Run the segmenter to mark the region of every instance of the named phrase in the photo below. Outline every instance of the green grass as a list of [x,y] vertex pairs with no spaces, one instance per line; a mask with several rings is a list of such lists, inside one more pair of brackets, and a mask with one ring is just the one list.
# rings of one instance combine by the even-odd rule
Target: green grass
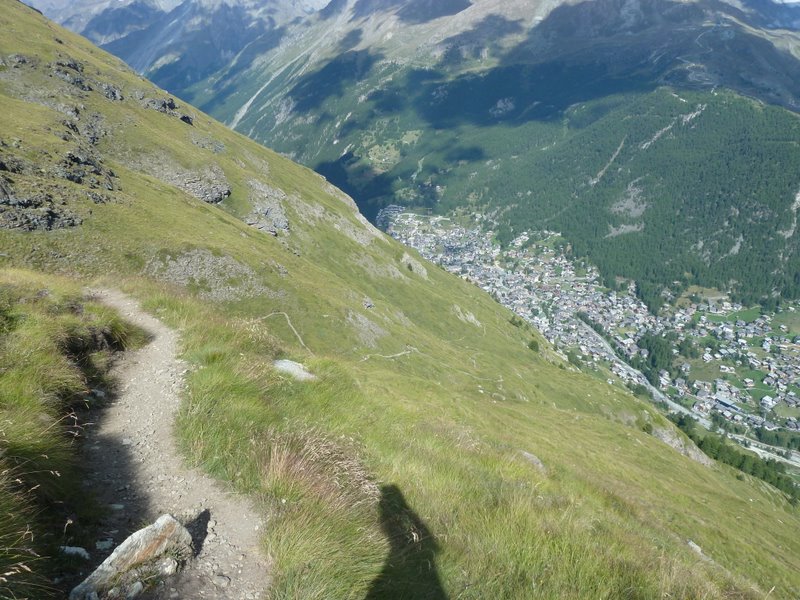
[[754,321],[761,315],[761,311],[760,307],[756,306],[750,308],[724,314],[725,315],[707,313],[707,320],[716,323],[724,323],[722,322],[734,323],[739,320],[749,323]]
[[773,329],[777,331],[780,325],[786,325],[791,335],[800,335],[800,311],[793,311],[785,310],[773,316],[772,325]]
[[[148,85],[75,37],[56,29],[64,44],[58,48],[124,83],[127,101],[112,104],[94,92],[79,99],[87,113],[102,112],[109,135],[100,145],[105,161],[120,177],[115,203],[89,206],[77,185],[68,205],[86,216],[82,227],[45,233],[0,232],[0,267],[25,267],[44,274],[25,276],[50,281],[53,273],[69,274],[74,290],[85,284],[121,287],[182,335],[181,355],[191,366],[178,423],[179,443],[191,462],[254,498],[270,523],[263,547],[274,562],[272,598],[364,598],[368,595],[416,598],[440,588],[451,598],[751,598],[796,596],[800,585],[800,514],[778,492],[719,466],[708,468],[687,459],[642,429],[671,427],[650,404],[591,376],[571,371],[539,335],[510,324],[511,315],[478,289],[432,265],[410,273],[401,259],[415,253],[382,236],[373,236],[352,210],[320,177],[199,116],[193,129],[163,114],[142,109],[128,92]],[[37,161],[48,168],[67,147],[46,128],[58,129],[64,115],[23,103],[8,88],[0,87],[5,137],[23,139]],[[196,251],[234,260],[260,288],[257,294],[235,286],[227,301],[201,295],[221,283],[206,275],[203,286],[183,286],[152,268]],[[132,155],[188,166],[217,163],[233,188],[231,198],[221,207],[205,205],[148,174],[130,160]],[[286,192],[290,234],[275,238],[248,227],[236,217],[248,211],[248,180],[253,178]],[[0,26],[14,35],[0,37],[0,55],[21,51],[17,38],[29,40],[25,53],[52,55],[52,33],[35,13],[3,0]],[[319,378],[304,384],[280,376],[270,365],[279,356],[300,360]],[[215,156],[191,142],[197,134],[222,141],[227,151]],[[692,538],[714,562],[699,561],[685,541]],[[34,69],[27,77],[43,86],[61,85]],[[522,451],[536,455],[546,467],[545,473],[526,460]],[[40,379],[30,372],[18,385],[35,389]],[[527,348],[532,336],[541,344],[537,354]],[[457,318],[468,310],[480,325]],[[66,102],[79,101],[60,87]]]
[[722,374],[719,369],[720,363],[719,361],[713,360],[707,363],[700,359],[691,359],[687,361],[691,367],[689,373],[689,377],[694,380],[704,381],[708,381],[712,382],[716,379],[721,378]]
[[800,418],[800,407],[789,407],[786,403],[781,402],[773,409],[776,414],[781,417],[785,418],[789,417]]

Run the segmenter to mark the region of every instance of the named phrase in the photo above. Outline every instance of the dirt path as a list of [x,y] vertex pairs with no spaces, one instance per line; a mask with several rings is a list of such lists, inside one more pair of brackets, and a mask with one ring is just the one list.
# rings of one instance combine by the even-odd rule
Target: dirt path
[[[177,333],[141,310],[136,302],[119,292],[105,290],[92,292],[103,302],[119,311],[123,318],[147,330],[154,338],[142,349],[124,354],[111,373],[120,384],[116,394],[96,416],[96,424],[88,428],[86,448],[89,478],[87,483],[101,502],[109,507],[108,517],[103,520],[104,537],[99,540],[101,547],[119,544],[130,533],[165,513],[171,514],[189,527],[199,552],[182,573],[151,593],[150,598],[193,598],[247,600],[261,598],[270,583],[268,566],[259,549],[259,538],[263,525],[260,517],[245,499],[226,492],[213,480],[196,470],[185,468],[172,433],[186,366],[176,358],[178,339]],[[111,550],[90,550],[99,563]]]

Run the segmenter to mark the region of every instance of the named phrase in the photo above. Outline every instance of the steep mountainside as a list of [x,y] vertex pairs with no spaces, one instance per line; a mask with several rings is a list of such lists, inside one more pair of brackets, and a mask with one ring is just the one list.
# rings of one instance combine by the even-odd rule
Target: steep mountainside
[[800,107],[799,6],[760,0],[729,2],[653,0],[598,0],[587,2],[464,0],[335,0],[316,13],[263,35],[225,60],[204,59],[203,81],[193,77],[190,62],[168,63],[155,34],[116,41],[107,47],[162,85],[246,133],[322,173],[353,196],[370,220],[387,203],[432,207],[443,212],[465,204],[489,211],[500,209],[504,238],[529,228],[562,230],[579,254],[587,254],[611,281],[616,274],[637,279],[653,307],[665,285],[677,288],[696,283],[730,289],[745,300],[800,294],[800,250],[794,225],[800,184],[797,168],[798,121],[793,111]]
[[[13,517],[0,526],[32,527],[35,548],[47,558],[57,546],[73,544],[84,519],[60,493],[58,474],[38,468],[39,488],[28,484],[25,457],[41,458],[45,451],[20,445],[16,432],[35,429],[52,442],[68,427],[52,416],[63,389],[59,380],[44,386],[42,372],[29,364],[45,335],[62,362],[79,359],[59,326],[73,329],[88,315],[79,298],[87,283],[120,286],[181,334],[188,383],[176,430],[189,460],[255,500],[269,522],[263,539],[275,598],[656,598],[796,598],[800,593],[800,513],[776,488],[720,465],[698,462],[697,450],[649,405],[604,381],[576,372],[539,337],[477,288],[440,270],[377,231],[359,214],[352,200],[320,176],[232,131],[142,79],[117,60],[14,0],[0,0],[0,351],[5,377],[0,378],[0,506]],[[13,531],[0,530],[0,595],[12,594],[26,573],[5,567],[20,561]],[[278,357],[301,361],[317,378],[299,382],[273,368]],[[47,559],[32,563],[35,572],[50,576],[55,568]],[[26,495],[39,511],[20,508]],[[72,393],[82,398],[80,379]]]

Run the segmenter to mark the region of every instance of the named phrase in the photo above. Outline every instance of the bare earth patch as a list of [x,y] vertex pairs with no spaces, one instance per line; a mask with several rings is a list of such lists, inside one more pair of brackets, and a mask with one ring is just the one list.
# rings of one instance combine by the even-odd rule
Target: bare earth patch
[[205,249],[196,249],[177,256],[163,259],[154,258],[146,268],[147,273],[165,281],[187,287],[195,287],[202,298],[217,301],[233,301],[245,298],[264,296],[275,297],[276,293],[262,284],[253,269],[228,256],[218,256]]

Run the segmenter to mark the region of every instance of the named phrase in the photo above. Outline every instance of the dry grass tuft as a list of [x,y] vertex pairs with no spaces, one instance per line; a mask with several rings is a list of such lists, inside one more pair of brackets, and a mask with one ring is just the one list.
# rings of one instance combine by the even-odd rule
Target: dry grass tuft
[[379,488],[359,457],[354,442],[341,438],[335,441],[316,429],[306,429],[289,434],[273,431],[267,437],[269,441],[265,442],[259,452],[263,461],[262,470],[268,486],[276,486],[305,494],[311,494],[337,508],[353,508],[361,504],[374,505],[380,497]]

